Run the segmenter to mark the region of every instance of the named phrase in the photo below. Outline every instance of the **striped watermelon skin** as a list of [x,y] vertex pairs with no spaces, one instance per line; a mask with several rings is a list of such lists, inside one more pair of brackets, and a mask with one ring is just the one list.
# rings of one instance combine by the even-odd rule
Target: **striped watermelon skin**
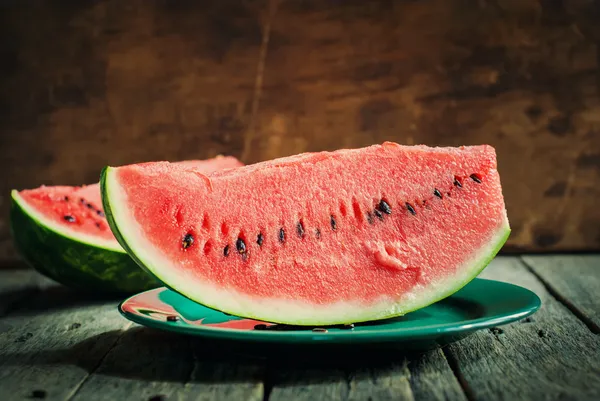
[[[35,189],[19,191],[13,190],[11,194],[10,227],[14,243],[19,253],[28,264],[44,275],[64,285],[76,290],[98,293],[130,294],[158,287],[160,282],[140,268],[119,244],[108,226],[102,205],[99,183],[80,187],[62,186],[44,186]],[[192,160],[173,163],[183,169],[188,169],[208,174],[218,170],[238,167],[244,165],[232,156],[220,156],[215,158],[203,160]]]
[[29,265],[48,277],[60,283],[76,290],[121,294],[129,294],[160,286],[159,282],[139,268],[136,264],[124,251],[104,248],[81,242],[77,239],[55,231],[51,229],[46,225],[32,218],[13,194],[10,214],[11,224],[11,231],[16,248]]

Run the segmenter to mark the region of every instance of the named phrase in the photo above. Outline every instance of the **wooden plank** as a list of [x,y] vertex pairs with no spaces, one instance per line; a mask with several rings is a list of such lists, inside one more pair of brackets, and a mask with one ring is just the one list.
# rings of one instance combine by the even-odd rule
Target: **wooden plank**
[[477,333],[447,348],[449,357],[455,359],[459,378],[465,382],[467,392],[473,400],[504,400],[508,399],[531,400],[591,400],[600,398],[600,338],[596,336],[574,315],[548,293],[540,281],[516,258],[499,257],[483,272],[483,277],[492,278],[517,284],[533,290],[543,301],[542,309],[531,318],[519,323]]
[[408,367],[410,371],[410,383],[415,400],[450,401],[466,401],[466,397],[464,392],[452,371],[441,349],[430,351],[421,355],[411,358]]
[[0,317],[4,316],[8,312],[16,307],[18,303],[30,297],[39,290],[39,285],[40,275],[32,269],[14,269],[5,267],[0,270]]
[[574,313],[596,334],[600,334],[600,298],[598,294],[600,287],[600,255],[553,255],[549,256],[533,255],[521,258],[526,264],[546,286],[549,292]]
[[287,400],[291,399],[310,400],[318,399],[337,400],[385,400],[389,399],[400,400],[424,399],[431,400],[465,400],[464,394],[441,350],[433,350],[428,352],[407,354],[401,350],[385,348],[368,351],[345,350],[306,353],[300,358],[291,363],[270,365],[270,371],[275,372],[268,380],[268,384],[271,388],[269,400]]
[[214,356],[214,351],[207,342],[190,337],[137,326],[128,330],[110,351],[99,366],[77,390],[69,400],[82,401],[133,399],[145,400],[162,395],[168,399],[189,400],[229,400],[240,399],[256,401],[263,399],[263,370],[258,364],[241,361],[231,362]]
[[68,400],[105,400],[136,399],[145,400],[157,395],[171,396],[183,388],[183,384],[192,370],[193,363],[188,340],[183,338],[159,331],[146,329],[137,326],[125,332],[119,339],[94,372],[76,389]]
[[66,400],[97,366],[130,323],[121,317],[116,310],[117,301],[109,301],[86,298],[76,294],[61,286],[51,286],[42,290],[28,303],[18,310],[11,313],[0,321],[8,329],[0,332],[0,399],[5,400],[29,399],[34,391],[43,391],[47,400]]
[[374,368],[360,368],[351,372],[349,378],[349,389],[348,400],[356,401],[368,399],[377,400],[414,400],[414,398],[410,384],[410,373],[407,366],[408,362],[405,360],[401,362],[390,363]]
[[270,401],[283,401],[296,400],[301,401],[324,400],[346,400],[349,392],[349,386],[347,380],[347,376],[343,370],[338,368],[321,369],[317,368],[305,368],[285,366],[281,367],[273,367],[274,373],[271,383],[272,387],[269,398]]
[[202,401],[217,400],[221,401],[236,400],[260,401],[264,400],[265,385],[264,381],[265,373],[265,368],[263,364],[253,360],[238,359],[230,357],[223,360],[222,355],[211,356],[214,352],[221,353],[219,347],[211,351],[207,349],[211,344],[201,341],[192,341],[194,352],[194,368],[184,390],[179,397],[182,401]]

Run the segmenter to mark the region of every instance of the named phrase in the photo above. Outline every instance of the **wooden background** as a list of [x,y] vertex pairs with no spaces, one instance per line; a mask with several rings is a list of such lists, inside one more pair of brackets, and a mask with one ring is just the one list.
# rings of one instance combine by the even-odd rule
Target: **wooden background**
[[406,144],[451,145],[488,143],[496,146],[512,232],[506,251],[600,250],[600,2],[589,0],[452,0],[344,1],[340,0],[280,1],[92,1],[24,2],[0,1],[0,150],[0,255],[13,255],[7,220],[10,188],[22,189],[47,184],[76,184],[97,182],[100,167],[156,159],[169,160],[210,157],[220,153],[233,154],[247,163],[300,152],[363,146],[388,140]]

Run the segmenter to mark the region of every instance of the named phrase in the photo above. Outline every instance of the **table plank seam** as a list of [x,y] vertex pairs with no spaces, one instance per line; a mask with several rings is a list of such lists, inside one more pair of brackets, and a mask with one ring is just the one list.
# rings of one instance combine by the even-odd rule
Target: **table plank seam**
[[126,332],[128,330],[132,327],[133,323],[131,322],[127,324],[113,343],[107,350],[105,354],[100,358],[98,362],[80,382],[73,390],[69,396],[64,401],[70,401],[76,396],[79,391],[88,380],[102,365],[105,359],[116,346]]
[[476,399],[474,392],[463,374],[460,369],[459,362],[451,352],[447,346],[443,346],[441,350],[446,361],[450,367],[463,392],[463,393],[468,401],[475,401]]
[[272,371],[272,367],[270,363],[266,363],[263,372],[263,401],[268,401],[274,386],[274,376]]
[[187,375],[187,378],[185,382],[183,387],[187,390],[190,387],[194,377],[198,369],[199,364],[198,363],[198,359],[194,345],[193,338],[190,338],[188,342],[188,346],[191,351],[192,359],[193,360],[191,369]]
[[537,278],[549,294],[554,298],[574,315],[593,333],[597,335],[600,334],[600,327],[595,323],[582,311],[575,305],[561,294],[557,289],[535,270],[531,264],[524,258],[521,255],[519,258],[527,270]]

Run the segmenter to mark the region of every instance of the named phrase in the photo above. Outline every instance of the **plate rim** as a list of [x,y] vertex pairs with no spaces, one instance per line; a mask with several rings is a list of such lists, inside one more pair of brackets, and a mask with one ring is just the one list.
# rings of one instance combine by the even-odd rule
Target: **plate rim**
[[[343,330],[323,333],[310,331],[242,330],[221,327],[182,325],[178,322],[161,321],[149,318],[144,318],[139,315],[125,311],[122,307],[130,300],[140,295],[155,292],[170,291],[177,292],[164,286],[140,292],[130,296],[119,303],[117,309],[123,317],[142,326],[184,334],[223,340],[232,340],[252,342],[303,343],[328,342],[333,343],[372,343],[397,342],[465,334],[484,329],[507,324],[520,320],[535,313],[541,307],[542,301],[536,293],[522,286],[498,280],[482,278],[476,278],[471,281],[485,282],[489,284],[507,286],[530,297],[528,305],[517,308],[511,313],[466,320],[460,323],[448,323],[416,326],[393,330],[375,329],[364,331]],[[451,298],[460,292],[459,290],[445,299]]]

